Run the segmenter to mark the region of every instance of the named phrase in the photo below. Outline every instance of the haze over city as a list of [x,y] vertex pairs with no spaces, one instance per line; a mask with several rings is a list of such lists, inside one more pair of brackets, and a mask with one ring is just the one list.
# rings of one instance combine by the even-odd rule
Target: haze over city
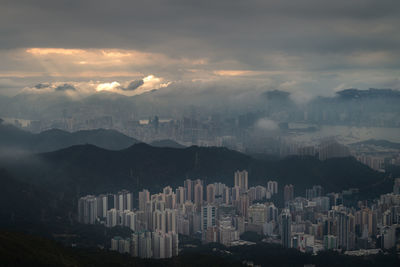
[[[289,1],[259,0],[204,1],[180,0],[114,1],[96,0],[0,0],[0,179],[4,187],[0,192],[0,244],[7,249],[0,253],[0,261],[10,265],[137,266],[161,265],[176,266],[232,265],[243,266],[327,266],[395,266],[399,265],[400,182],[400,2],[393,0],[328,1],[312,0]],[[29,256],[37,244],[37,257]]]

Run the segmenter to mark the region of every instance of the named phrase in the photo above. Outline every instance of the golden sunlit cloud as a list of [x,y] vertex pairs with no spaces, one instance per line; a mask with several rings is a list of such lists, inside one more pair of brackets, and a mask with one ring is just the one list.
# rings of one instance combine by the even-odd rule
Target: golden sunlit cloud
[[115,82],[107,83],[103,83],[99,84],[96,88],[96,91],[111,91],[120,87],[121,86],[119,82],[113,81]]
[[[143,77],[143,73],[150,71],[159,71],[160,69],[164,72],[168,68],[181,70],[181,72],[199,65],[207,64],[207,60],[202,58],[191,59],[170,57],[160,53],[146,52],[129,49],[78,49],[56,48],[47,48],[33,47],[25,49],[16,49],[7,54],[12,62],[18,59],[17,65],[25,68],[14,71],[15,76],[36,76],[51,77],[84,78],[94,79],[115,77],[116,80],[122,77],[128,77],[132,79]],[[155,77],[148,77],[146,81],[153,83],[157,81],[151,81]],[[6,73],[0,71],[0,76],[6,76]],[[33,75],[27,72],[35,72]]]
[[[129,57],[133,55],[129,52],[112,51],[110,51],[102,50],[102,53],[104,56],[116,58],[125,57]],[[145,54],[144,52],[143,54]]]
[[217,70],[213,72],[215,73],[214,74],[221,76],[249,76],[258,75],[261,73],[258,71],[240,70]]
[[154,76],[152,75],[150,75],[144,78],[143,79],[144,82],[148,82],[154,79]]
[[30,48],[26,50],[26,52],[35,55],[45,55],[54,54],[69,55],[80,54],[85,52],[85,50],[77,49],[72,49],[54,48]]

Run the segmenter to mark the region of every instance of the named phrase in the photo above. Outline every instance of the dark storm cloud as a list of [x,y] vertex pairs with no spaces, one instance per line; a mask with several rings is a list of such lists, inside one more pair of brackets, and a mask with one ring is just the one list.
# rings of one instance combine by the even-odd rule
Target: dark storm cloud
[[[301,51],[351,51],[361,49],[385,49],[398,50],[400,38],[398,33],[400,2],[391,0],[375,1],[371,0],[349,1],[344,0],[332,1],[309,0],[305,1],[234,1],[230,0],[212,1],[168,1],[164,0],[130,1],[60,1],[41,0],[37,1],[10,1],[1,8],[1,31],[7,38],[1,38],[0,46],[5,47],[25,46],[48,47],[111,47],[144,49],[178,55],[208,55],[224,57],[237,55],[241,60],[251,65],[253,61],[257,61],[258,55],[282,49],[290,53]],[[132,17],[132,9],[137,11]],[[255,62],[255,67],[261,63]]]
[[[252,88],[264,83],[259,76],[266,76],[265,84],[284,90],[301,90],[326,91],[345,86],[381,86],[389,84],[399,89],[398,73],[400,68],[400,0],[359,0],[355,1],[341,0],[332,1],[310,0],[250,0],[246,1],[234,0],[148,0],[144,1],[70,0],[55,1],[51,0],[6,0],[0,2],[0,52],[13,48],[45,47],[50,48],[117,48],[164,54],[170,59],[206,59],[208,63],[203,66],[172,65],[161,64],[155,60],[151,63],[122,70],[155,75],[173,81],[185,81],[198,80],[198,73],[212,73],[216,70],[247,70],[278,74],[262,74],[249,80]],[[123,90],[134,90],[139,87],[140,80]],[[78,78],[72,77],[61,81],[70,81]],[[10,56],[11,64],[20,64],[11,60],[15,58]],[[26,69],[32,69],[36,66],[27,65]],[[66,73],[62,68],[56,73]],[[49,74],[49,81],[55,77]],[[205,74],[204,79],[212,80]],[[94,65],[81,65],[89,68]],[[228,83],[232,83],[231,76]]]
[[76,91],[76,88],[72,85],[65,83],[67,84],[60,85],[55,88],[55,91]]
[[121,90],[127,91],[131,91],[135,90],[144,84],[144,83],[143,79],[138,79],[140,80],[135,80],[130,82],[127,87],[120,87]]

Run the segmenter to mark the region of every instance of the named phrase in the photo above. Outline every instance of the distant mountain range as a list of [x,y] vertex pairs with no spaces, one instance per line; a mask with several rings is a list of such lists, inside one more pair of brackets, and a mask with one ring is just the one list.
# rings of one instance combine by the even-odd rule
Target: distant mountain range
[[179,144],[179,143],[169,139],[166,139],[162,140],[157,140],[150,143],[151,146],[157,147],[161,147],[178,148],[185,148],[186,146]]
[[358,142],[351,144],[352,146],[367,145],[373,145],[385,148],[398,149],[400,149],[400,143],[397,143],[385,140],[384,140],[371,139],[359,142]]
[[[105,149],[114,150],[122,150],[140,142],[139,140],[125,135],[115,130],[102,129],[84,130],[71,133],[63,130],[55,129],[48,130],[37,134],[25,131],[10,124],[0,123],[0,149],[8,153],[31,152],[34,153],[49,152],[76,145],[87,144],[91,144]],[[151,146],[159,147],[184,148],[186,147],[172,140],[165,139],[163,140],[157,140],[150,143]]]
[[[210,147],[209,148],[192,146],[187,148],[171,140],[160,140],[147,145],[113,130],[98,129],[71,133],[59,130],[50,130],[37,134],[33,134],[3,123],[0,127],[0,147],[3,154],[0,160],[0,167],[6,168],[16,178],[24,177],[28,182],[47,187],[51,186],[58,192],[58,187],[70,192],[96,193],[122,189],[124,187],[131,190],[140,190],[144,188],[159,190],[166,185],[177,186],[182,185],[185,178],[198,179],[203,179],[207,182],[222,182],[232,186],[234,171],[245,169],[249,171],[249,184],[254,185],[260,184],[265,185],[268,179],[277,180],[282,185],[291,183],[295,185],[298,193],[303,194],[307,188],[315,184],[320,184],[328,191],[339,191],[353,187],[361,188],[378,182],[384,177],[352,158],[341,158],[322,161],[312,157],[292,157],[279,160],[260,156],[254,157],[224,148]],[[17,154],[18,150],[40,153],[32,155]]]
[[[281,196],[284,184],[293,184],[295,188],[295,195],[305,195],[305,189],[319,184],[328,192],[339,192],[351,188],[359,188],[363,197],[372,198],[391,190],[393,182],[387,175],[375,171],[352,158],[337,158],[321,161],[314,157],[290,157],[282,159],[276,159],[260,156],[256,158],[221,147],[201,147],[193,146],[185,148],[178,144],[168,140],[159,141],[148,145],[114,131],[106,130],[96,130],[71,133],[58,130],[53,130],[37,134],[26,132],[12,126],[2,124],[0,128],[0,147],[3,154],[0,158],[0,196],[2,196],[1,217],[11,221],[29,218],[41,221],[57,215],[59,210],[75,213],[77,200],[81,195],[114,192],[126,188],[136,193],[145,188],[158,193],[164,187],[169,185],[175,188],[182,185],[185,179],[203,179],[206,183],[221,182],[233,187],[233,175],[236,170],[247,170],[249,174],[249,186],[266,185],[268,180],[276,180],[279,184],[279,191]],[[15,147],[32,152],[56,150],[51,152],[18,154]],[[9,208],[9,203],[14,203],[14,208]]]
[[20,129],[12,125],[0,123],[0,149],[18,152],[18,150],[29,152],[47,152],[69,147],[74,145],[85,144],[92,144],[107,149],[114,150],[118,150],[126,148],[134,144],[139,143],[139,141],[133,138],[127,136],[115,130],[109,130],[101,129],[77,131],[72,133],[56,129],[47,130],[38,134],[34,134]]

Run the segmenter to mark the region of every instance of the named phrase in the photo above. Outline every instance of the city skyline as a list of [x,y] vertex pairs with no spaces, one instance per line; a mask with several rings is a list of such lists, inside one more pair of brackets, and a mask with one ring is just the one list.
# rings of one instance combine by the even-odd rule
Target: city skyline
[[[247,170],[234,172],[232,188],[218,182],[206,185],[207,188],[213,188],[212,192],[207,189],[206,196],[201,203],[192,201],[186,194],[183,202],[177,201],[179,192],[183,187],[178,187],[174,192],[170,186],[164,187],[163,192],[149,195],[146,189],[138,191],[137,205],[134,205],[132,194],[125,190],[120,191],[116,194],[104,194],[97,196],[88,195],[80,198],[78,214],[79,221],[86,224],[103,224],[107,227],[124,226],[132,230],[132,240],[139,239],[133,242],[130,238],[113,237],[110,249],[144,258],[167,258],[178,254],[178,241],[165,246],[169,248],[164,253],[164,244],[160,253],[160,247],[154,243],[162,237],[163,242],[169,242],[180,235],[192,236],[206,243],[220,243],[228,247],[246,244],[252,244],[240,239],[245,232],[254,232],[264,237],[265,242],[279,243],[286,248],[294,248],[300,251],[316,254],[322,250],[339,249],[345,251],[356,251],[360,249],[370,249],[372,254],[375,248],[389,249],[395,246],[396,235],[395,230],[400,221],[399,196],[400,178],[395,179],[392,193],[381,195],[378,201],[357,202],[357,207],[344,204],[357,188],[324,194],[322,185],[315,185],[304,192],[295,194],[293,185],[285,185],[282,192],[277,192],[278,182],[269,180],[266,187],[259,185],[244,189],[239,186],[239,182],[248,181]],[[203,181],[186,179],[184,183],[185,187],[192,183],[203,187]],[[147,251],[140,252],[143,241],[148,237]]]

